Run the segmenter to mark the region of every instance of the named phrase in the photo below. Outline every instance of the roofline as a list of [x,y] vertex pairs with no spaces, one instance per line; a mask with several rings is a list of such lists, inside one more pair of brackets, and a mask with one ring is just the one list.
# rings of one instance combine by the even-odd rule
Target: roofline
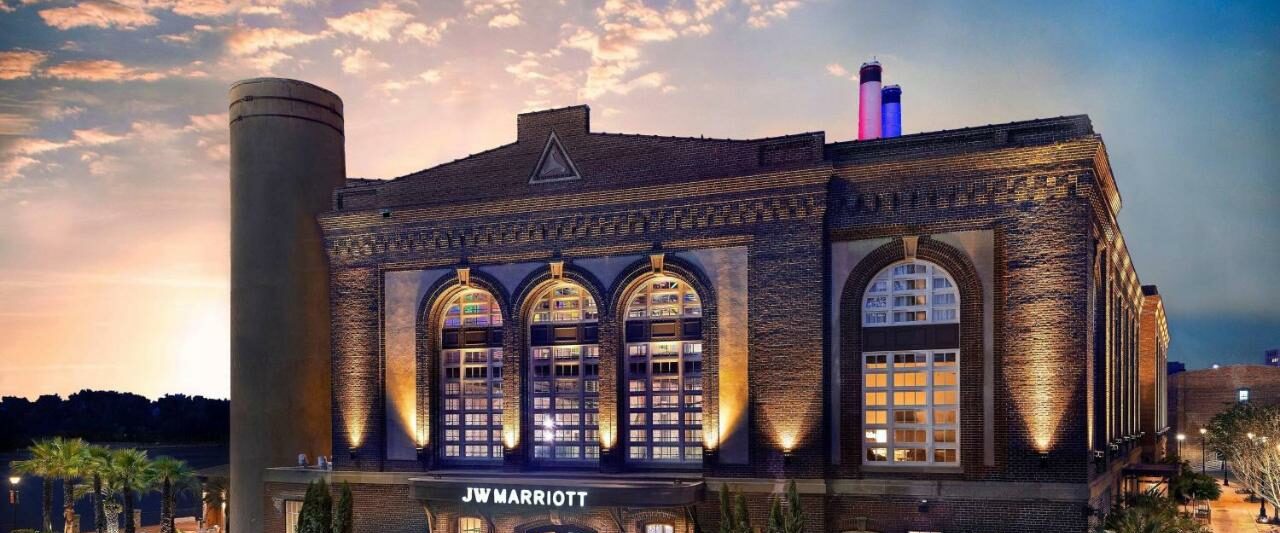
[[893,137],[860,140],[854,139],[830,143],[826,146],[847,145],[851,146],[855,145],[862,146],[900,142],[906,140],[923,138],[928,136],[960,133],[988,129],[1032,124],[1042,122],[1069,120],[1082,120],[1088,122],[1090,133],[1094,133],[1091,120],[1087,114],[1077,114],[1073,115],[1064,115],[1053,117],[1045,117],[1001,123],[994,123],[950,129],[925,131]]

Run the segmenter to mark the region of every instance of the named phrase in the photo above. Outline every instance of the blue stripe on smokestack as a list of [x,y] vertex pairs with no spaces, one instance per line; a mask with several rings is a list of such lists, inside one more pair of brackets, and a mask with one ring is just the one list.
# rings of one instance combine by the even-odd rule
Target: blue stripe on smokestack
[[898,85],[889,85],[882,88],[882,131],[881,133],[883,138],[901,137],[901,89]]

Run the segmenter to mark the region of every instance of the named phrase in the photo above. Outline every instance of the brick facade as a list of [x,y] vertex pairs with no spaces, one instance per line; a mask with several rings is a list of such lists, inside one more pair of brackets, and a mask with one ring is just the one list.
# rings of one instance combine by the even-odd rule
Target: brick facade
[[[720,518],[714,489],[724,483],[747,496],[755,525],[765,524],[769,504],[788,479],[800,479],[809,531],[1083,531],[1120,490],[1123,466],[1132,463],[1144,420],[1139,404],[1159,396],[1151,379],[1139,379],[1139,336],[1157,326],[1139,320],[1144,296],[1114,219],[1120,203],[1102,143],[1086,117],[1067,117],[870,141],[827,144],[822,132],[744,141],[593,133],[585,106],[519,115],[517,142],[390,181],[354,181],[334,193],[334,211],[320,217],[331,268],[333,390],[334,481],[350,481],[355,489],[357,531],[456,530],[459,513],[482,514],[492,531],[523,531],[567,523],[596,531],[641,531],[646,522],[672,524],[676,531],[715,531]],[[457,268],[468,268],[472,282],[494,294],[503,313],[504,430],[510,442],[500,463],[474,472],[536,478],[704,480],[708,489],[703,502],[685,508],[633,506],[563,510],[468,507],[454,501],[416,501],[408,486],[434,476],[468,476],[441,462],[437,362],[439,302],[458,286]],[[953,276],[959,290],[959,464],[953,468],[869,468],[862,464],[861,294],[878,271],[910,256],[936,264]],[[710,446],[702,468],[668,471],[630,466],[624,458],[623,304],[633,283],[652,273],[652,254],[666,256],[669,273],[694,285],[703,299],[703,429]],[[532,426],[525,378],[530,300],[559,270],[589,290],[599,307],[600,419],[618,441],[590,471],[534,469],[530,464]],[[416,391],[408,401],[418,430],[418,460],[390,459],[386,420],[399,405],[387,390],[387,272],[438,272],[416,308]],[[266,532],[284,528],[277,502],[300,494],[312,471],[284,470],[268,475]],[[582,178],[534,184],[530,177],[552,132]],[[696,254],[743,249],[742,259],[708,267]],[[745,270],[745,286],[727,294],[722,281]],[[745,321],[736,324],[725,314],[736,304],[746,305]],[[737,356],[746,369],[727,370]],[[735,384],[748,391],[738,404]]]

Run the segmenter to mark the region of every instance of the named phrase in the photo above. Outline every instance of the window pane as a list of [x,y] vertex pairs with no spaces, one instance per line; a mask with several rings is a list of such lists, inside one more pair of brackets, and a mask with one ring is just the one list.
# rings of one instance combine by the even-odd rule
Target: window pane
[[[439,389],[445,411],[445,457],[490,460],[497,456],[490,452],[496,446],[500,449],[500,432],[493,426],[501,424],[502,400],[501,386],[503,353],[500,347],[471,347],[464,349],[442,350],[440,360],[442,385]],[[447,303],[443,329],[460,328],[464,331],[472,331],[476,328],[499,328],[502,324],[500,308],[491,294],[481,289],[469,288],[458,293]],[[478,336],[483,339],[492,337],[486,334]]]
[[894,387],[922,387],[926,385],[925,378],[925,374],[921,372],[896,372],[894,375]]
[[531,318],[531,326],[546,323],[556,324],[550,335],[528,335],[531,341],[545,344],[530,346],[534,416],[534,457],[541,460],[564,461],[591,460],[593,447],[598,442],[599,374],[599,346],[581,342],[583,329],[577,325],[594,323],[598,315],[597,305],[588,290],[570,281],[560,281],[545,289],[537,298]]
[[[650,338],[627,344],[627,363],[621,367],[628,384],[626,408],[633,427],[652,425],[653,429],[633,429],[628,436],[632,445],[628,460],[662,462],[685,461],[701,462],[703,398],[701,392],[703,343],[699,340],[670,340],[654,341]],[[702,315],[701,299],[689,284],[670,276],[656,276],[637,286],[636,293],[628,297],[627,322],[640,325],[658,319],[669,325],[672,318],[697,317]],[[653,332],[652,324],[634,330]]]
[[958,352],[953,350],[900,352],[889,354],[863,354],[863,398],[864,462],[884,463],[889,465],[931,463],[954,464],[958,462],[959,437],[957,404],[959,399],[958,384]]

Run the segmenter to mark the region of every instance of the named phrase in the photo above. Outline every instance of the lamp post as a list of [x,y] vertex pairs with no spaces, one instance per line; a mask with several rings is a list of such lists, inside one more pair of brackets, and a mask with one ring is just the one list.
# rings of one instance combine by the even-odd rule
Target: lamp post
[[1186,440],[1186,435],[1182,433],[1178,433],[1176,436],[1177,446],[1177,455],[1180,461],[1182,457],[1181,450],[1182,442]]
[[1199,431],[1200,435],[1201,447],[1201,459],[1202,467],[1201,471],[1202,475],[1206,473],[1206,445],[1205,447],[1207,428],[1200,428]]
[[10,531],[17,530],[17,508],[19,501],[19,496],[18,487],[22,477],[14,475],[8,478],[10,486],[9,491],[9,504],[11,511],[11,526]]

